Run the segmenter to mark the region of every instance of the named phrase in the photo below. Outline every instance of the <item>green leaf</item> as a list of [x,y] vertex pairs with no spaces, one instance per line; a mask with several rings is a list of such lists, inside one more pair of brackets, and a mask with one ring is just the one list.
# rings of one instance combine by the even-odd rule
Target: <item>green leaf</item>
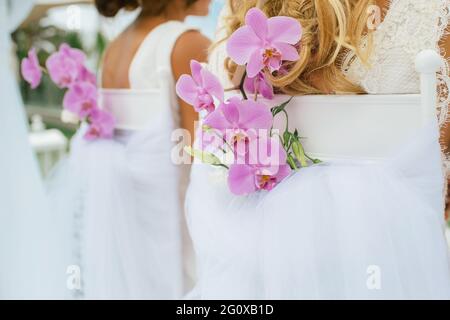
[[302,167],[306,167],[308,166],[307,157],[306,157],[304,149],[300,142],[298,140],[294,142],[292,146],[292,149],[296,158],[300,163]]
[[288,131],[283,134],[283,141],[285,148],[288,148],[290,144],[291,136],[291,135]]
[[218,157],[211,153],[202,151],[200,150],[193,149],[193,148],[189,146],[184,148],[185,152],[186,152],[193,157],[202,161],[203,163],[208,164],[215,166],[222,166],[226,167],[220,160]]
[[290,166],[292,170],[297,170],[299,169],[296,164],[295,160],[291,154],[289,154],[287,158],[287,161]]
[[273,108],[271,110],[274,117],[285,110],[286,106],[292,101],[293,97],[292,97],[287,101],[278,106],[276,106]]

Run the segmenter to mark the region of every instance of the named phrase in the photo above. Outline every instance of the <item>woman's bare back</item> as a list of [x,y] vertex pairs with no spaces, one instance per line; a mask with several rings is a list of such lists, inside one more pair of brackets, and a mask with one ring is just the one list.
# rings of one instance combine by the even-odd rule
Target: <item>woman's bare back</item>
[[130,88],[129,75],[130,66],[139,48],[149,33],[161,24],[165,22],[162,18],[157,17],[152,19],[148,19],[144,21],[137,21],[131,25],[123,32],[110,44],[105,53],[103,61],[102,74],[102,87],[109,89],[126,89]]

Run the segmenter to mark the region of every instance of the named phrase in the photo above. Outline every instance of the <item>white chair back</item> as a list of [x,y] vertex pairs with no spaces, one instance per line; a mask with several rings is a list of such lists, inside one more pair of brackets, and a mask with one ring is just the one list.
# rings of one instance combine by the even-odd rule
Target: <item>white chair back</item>
[[[388,156],[405,141],[436,116],[436,100],[437,96],[436,83],[436,74],[441,64],[441,59],[435,51],[427,50],[418,55],[416,63],[416,69],[421,75],[421,93],[404,95],[365,95],[343,96],[330,95],[326,96],[306,96],[294,98],[286,109],[289,115],[291,129],[298,128],[301,136],[305,138],[304,143],[306,151],[313,156],[325,160],[352,158],[371,159],[380,159]],[[288,97],[278,96],[277,102],[285,101]],[[276,127],[281,129],[283,120],[281,117]]]

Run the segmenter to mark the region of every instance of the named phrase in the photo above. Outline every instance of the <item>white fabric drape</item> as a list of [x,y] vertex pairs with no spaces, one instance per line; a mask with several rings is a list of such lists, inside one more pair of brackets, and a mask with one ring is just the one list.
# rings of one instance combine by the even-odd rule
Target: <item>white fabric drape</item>
[[[0,185],[0,299],[27,299],[57,297],[61,296],[56,290],[57,284],[64,288],[65,270],[55,270],[57,257],[54,245],[58,242],[51,238],[51,221],[46,205],[44,190],[36,161],[28,141],[26,119],[15,76],[10,63],[12,48],[11,44],[10,33],[15,30],[28,13],[33,4],[32,0],[11,1],[7,0],[0,0],[0,88],[1,92],[0,113]],[[58,271],[62,277],[57,280]]]

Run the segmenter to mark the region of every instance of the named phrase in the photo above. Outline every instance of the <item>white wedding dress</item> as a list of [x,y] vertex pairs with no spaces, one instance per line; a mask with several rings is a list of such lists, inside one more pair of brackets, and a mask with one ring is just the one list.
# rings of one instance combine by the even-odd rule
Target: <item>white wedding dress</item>
[[[186,203],[189,227],[197,256],[198,284],[190,297],[205,299],[450,299],[450,268],[446,241],[444,235],[443,180],[441,154],[436,127],[431,125],[417,132],[415,137],[404,143],[388,161],[363,162],[356,159],[341,159],[304,169],[290,177],[269,193],[263,192],[244,197],[235,197],[228,189],[223,170],[199,164],[193,166]],[[438,41],[443,34],[450,14],[448,0],[393,0],[381,28],[376,31],[375,46],[369,69],[352,56],[348,57],[343,70],[353,81],[362,85],[370,94],[419,93],[419,76],[414,69],[414,59],[421,50],[429,48],[436,49]],[[211,54],[210,69],[220,77],[228,88],[229,80],[224,70],[225,45],[221,44]],[[448,98],[443,87],[450,85],[447,63],[440,74],[441,94],[439,104],[441,123],[445,122]]]
[[[73,264],[81,268],[81,291],[75,291],[76,297],[88,299],[177,299],[182,297],[184,290],[183,261],[183,186],[187,186],[184,169],[172,163],[171,154],[174,144],[171,140],[172,131],[179,127],[178,101],[175,94],[174,82],[171,72],[171,53],[177,39],[190,28],[181,22],[171,21],[159,26],[149,33],[141,45],[130,66],[129,75],[131,90],[110,90],[104,89],[100,91],[101,106],[115,115],[119,127],[113,139],[88,142],[82,138],[86,128],[82,128],[72,142],[70,158],[57,170],[50,184],[50,197],[59,213],[69,218],[64,228],[73,236],[72,244]],[[169,97],[164,105],[160,99],[165,92]]]
[[49,211],[45,197],[44,186],[35,157],[29,143],[27,123],[24,107],[19,93],[16,64],[12,63],[13,59],[13,51],[10,34],[15,30],[31,11],[34,1],[28,0],[17,1],[9,0],[0,0],[0,90],[2,98],[0,105],[0,118],[2,122],[0,129],[0,272],[0,299],[37,299],[62,298],[66,292],[65,277],[65,268],[61,262],[62,252],[58,236],[54,229],[54,217]]

